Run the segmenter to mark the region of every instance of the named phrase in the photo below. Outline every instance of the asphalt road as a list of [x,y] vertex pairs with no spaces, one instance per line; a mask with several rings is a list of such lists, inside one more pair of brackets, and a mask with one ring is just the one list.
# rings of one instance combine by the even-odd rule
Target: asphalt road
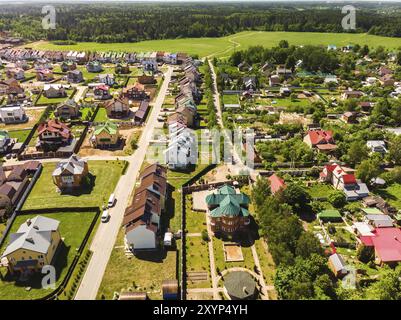
[[98,228],[90,248],[93,254],[76,295],[75,300],[95,300],[99,288],[122,222],[124,211],[127,206],[142,164],[145,158],[148,146],[152,136],[153,130],[157,122],[157,117],[162,107],[171,77],[173,68],[170,66],[165,75],[165,79],[160,90],[138,144],[138,147],[132,156],[120,158],[129,161],[129,166],[125,175],[121,177],[115,191],[117,201],[114,207],[109,210],[111,217],[108,223],[101,223]]

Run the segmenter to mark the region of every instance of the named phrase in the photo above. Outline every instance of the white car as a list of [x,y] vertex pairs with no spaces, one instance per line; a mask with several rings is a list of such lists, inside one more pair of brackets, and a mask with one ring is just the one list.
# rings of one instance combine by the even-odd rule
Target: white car
[[102,223],[105,223],[109,221],[110,217],[109,211],[108,210],[104,210],[102,214],[101,219]]

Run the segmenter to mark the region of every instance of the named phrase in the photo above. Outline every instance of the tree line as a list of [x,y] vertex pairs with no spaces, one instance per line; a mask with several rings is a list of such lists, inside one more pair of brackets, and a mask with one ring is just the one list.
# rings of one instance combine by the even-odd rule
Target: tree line
[[[51,40],[89,41],[106,42],[132,42],[144,40],[181,38],[182,37],[219,37],[246,30],[314,32],[344,32],[341,23],[344,16],[341,12],[341,6],[334,4],[325,4],[324,8],[318,4],[296,3],[290,8],[284,4],[264,3],[203,3],[171,3],[167,4],[155,3],[146,4],[142,3],[119,3],[69,4],[61,3],[56,5],[57,14],[56,18],[57,28],[53,30],[43,30],[41,23],[44,16],[41,12],[42,4],[25,4],[0,6],[0,31],[11,30],[15,34],[30,40],[46,39]],[[368,32],[372,34],[395,37],[401,37],[401,9],[390,4],[383,4],[379,6],[372,4],[358,4],[358,14],[357,29],[351,32]]]

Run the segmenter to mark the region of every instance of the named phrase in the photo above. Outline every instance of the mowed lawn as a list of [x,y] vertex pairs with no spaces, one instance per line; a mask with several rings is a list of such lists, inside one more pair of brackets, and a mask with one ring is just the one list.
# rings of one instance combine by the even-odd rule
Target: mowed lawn
[[88,164],[92,180],[91,187],[83,188],[71,194],[60,194],[53,182],[52,177],[52,173],[55,168],[56,163],[45,163],[40,177],[33,188],[23,208],[24,210],[44,208],[71,207],[83,207],[100,206],[105,203],[113,192],[122,173],[125,161],[89,161]]
[[[60,221],[60,230],[61,236],[64,240],[56,253],[55,264],[57,272],[57,280],[56,287],[63,280],[76,253],[76,249],[79,248],[97,212],[63,212],[61,213],[55,213],[41,214],[43,216]],[[39,299],[51,293],[51,289],[43,289],[41,286],[42,275],[39,273],[26,282],[18,282],[7,275],[4,280],[0,280],[0,300],[22,300]],[[10,234],[16,232],[22,223],[24,223],[28,218],[33,218],[37,215],[28,214],[17,216],[6,239],[1,248],[2,253],[4,251],[9,242]],[[5,269],[2,270],[3,275],[6,275]],[[27,286],[32,289],[26,290]]]
[[224,37],[218,38],[192,38],[142,41],[135,43],[102,43],[82,42],[75,45],[56,45],[46,41],[40,41],[24,46],[43,50],[57,50],[68,51],[72,50],[91,51],[135,51],[139,52],[152,51],[156,51],[185,52],[189,54],[197,54],[201,57],[208,56],[226,57],[235,49],[245,49],[250,46],[261,45],[268,47],[276,46],[280,40],[287,40],[290,44],[299,45],[324,45],[333,44],[338,46],[343,46],[349,44],[358,44],[362,45],[366,44],[371,47],[383,46],[392,49],[397,48],[401,46],[401,38],[382,37],[363,33],[358,34],[346,33],[323,33],[301,32],[275,32],[253,31],[246,31]]
[[147,292],[150,299],[162,300],[161,291],[161,285],[163,280],[167,280],[176,279],[176,251],[142,253],[140,257],[131,256],[126,257],[124,247],[124,229],[120,229],[116,244],[112,252],[98,292],[97,299],[103,299],[110,300],[113,298],[114,292],[118,292],[130,290],[134,292]]

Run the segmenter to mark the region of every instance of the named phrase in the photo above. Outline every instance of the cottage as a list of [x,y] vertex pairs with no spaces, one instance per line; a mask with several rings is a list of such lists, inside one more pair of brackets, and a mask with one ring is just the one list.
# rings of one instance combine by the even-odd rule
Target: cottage
[[356,180],[355,175],[351,173],[345,168],[335,163],[334,164],[326,165],[323,170],[320,174],[320,180],[324,182],[328,182],[332,184],[334,188],[341,190],[344,192],[347,201],[353,201],[361,199],[369,195],[369,191],[365,183]]
[[373,248],[375,253],[376,263],[383,265],[383,264],[387,264],[391,266],[394,266],[401,262],[401,231],[399,228],[390,227],[386,228],[376,228],[372,233],[372,235],[360,236],[360,240],[365,246]]
[[7,124],[18,123],[20,123],[28,121],[28,118],[23,107],[18,105],[14,105],[16,106],[10,106],[0,107],[0,122]]
[[395,79],[394,79],[392,74],[387,74],[383,76],[379,79],[381,85],[385,87],[388,86],[393,86],[395,82]]
[[62,72],[66,73],[66,72],[74,70],[78,67],[77,66],[75,62],[63,62],[60,66]]
[[269,86],[276,86],[280,85],[281,81],[280,82],[280,77],[277,75],[271,75],[269,78]]
[[257,80],[255,76],[246,76],[248,77],[243,77],[243,81],[244,89],[249,90],[256,90],[257,88]]
[[357,122],[358,113],[354,112],[348,112],[350,111],[343,113],[340,119],[344,122],[350,124],[358,123]]
[[130,74],[130,70],[129,65],[125,64],[117,64],[115,68],[115,73],[118,74]]
[[128,86],[122,90],[122,96],[130,100],[137,101],[149,99],[149,96],[145,90],[145,86],[139,83],[134,83],[136,84]]
[[73,136],[69,127],[65,124],[56,119],[56,120],[51,119],[44,123],[39,124],[37,130],[40,147],[46,150],[54,150],[63,145],[64,144],[70,143]]
[[97,77],[98,82],[102,83],[108,86],[111,86],[115,84],[115,79],[113,74],[99,74]]
[[128,98],[121,97],[117,97],[110,101],[106,102],[105,107],[107,114],[109,118],[123,118],[128,116],[130,112],[130,103]]
[[180,170],[187,169],[189,166],[197,163],[198,156],[198,152],[197,139],[196,135],[193,131],[189,129],[184,126],[175,132],[170,132],[170,138],[169,142],[168,147],[164,152],[165,162],[171,170]]
[[6,76],[9,78],[13,78],[17,80],[21,80],[25,79],[25,71],[21,68],[17,68],[11,68],[6,71]]
[[148,100],[142,100],[138,109],[135,113],[134,120],[135,122],[141,124],[145,121],[150,109],[149,102]]
[[364,95],[362,91],[347,90],[349,91],[344,91],[341,96],[342,101],[343,100],[352,99],[356,99],[360,98]]
[[210,218],[211,227],[213,232],[220,232],[228,234],[232,234],[245,229],[250,225],[250,214],[248,210],[250,200],[248,196],[240,192],[238,192],[232,187],[228,185],[224,185],[214,192],[206,197],[206,202],[208,209],[207,213]]
[[101,63],[97,61],[92,61],[88,63],[87,62],[86,68],[88,72],[95,73],[101,72],[103,69]]
[[366,113],[370,113],[373,108],[374,104],[371,102],[359,102],[358,105],[361,109],[362,112]]
[[101,124],[96,126],[90,139],[92,145],[96,148],[101,148],[108,147],[116,145],[119,141],[120,136],[117,124],[111,122],[107,122],[103,124]]
[[60,221],[42,216],[36,216],[35,218],[26,220],[19,228],[16,232],[11,235],[9,243],[1,257],[2,263],[7,266],[10,273],[13,274],[17,272],[24,275],[40,271],[45,265],[54,265],[54,257],[61,241],[61,237],[59,229]]
[[83,183],[89,172],[88,167],[87,161],[80,158],[77,155],[73,154],[69,159],[60,161],[56,166],[56,169],[53,171],[52,176],[54,184],[61,190],[64,189],[79,188]]
[[79,83],[84,81],[83,74],[81,71],[76,69],[77,70],[72,70],[67,72],[67,81],[73,83]]
[[315,148],[323,152],[330,152],[336,149],[337,147],[334,140],[332,131],[320,130],[309,130],[304,138],[304,142],[309,146],[312,148]]
[[96,86],[93,91],[94,93],[94,98],[97,100],[107,100],[112,98],[110,97],[112,97],[110,93],[109,86],[102,84]]
[[366,144],[367,148],[373,153],[375,152],[384,154],[387,153],[386,145],[385,141],[381,140],[368,140]]
[[159,246],[161,216],[165,209],[165,202],[167,191],[166,169],[162,166],[158,164],[154,164],[145,168],[141,173],[139,178],[141,182],[139,187],[136,189],[132,203],[126,210],[124,214],[123,223],[125,227],[125,241],[130,250],[136,251],[139,250],[156,250]]
[[56,98],[67,97],[67,92],[64,86],[60,84],[53,84],[49,85],[45,85],[43,91],[43,95],[47,98]]
[[276,74],[279,76],[283,76],[284,78],[288,78],[292,76],[292,71],[291,69],[287,69],[284,65],[278,65],[276,69]]
[[41,69],[36,71],[36,77],[37,81],[46,82],[48,82],[54,80],[54,76],[53,72],[49,69]]
[[379,69],[378,73],[380,77],[384,77],[383,76],[392,74],[393,72],[392,70],[385,66],[381,66]]
[[78,117],[80,112],[80,107],[74,100],[70,99],[64,103],[59,104],[56,108],[55,112],[55,116],[65,119],[77,118]]
[[346,265],[341,255],[335,253],[331,255],[328,260],[329,267],[337,278],[341,278],[345,276],[348,272]]
[[394,220],[389,216],[384,214],[379,211],[379,213],[370,214],[366,214],[364,218],[364,221],[369,224],[376,228],[393,227]]

